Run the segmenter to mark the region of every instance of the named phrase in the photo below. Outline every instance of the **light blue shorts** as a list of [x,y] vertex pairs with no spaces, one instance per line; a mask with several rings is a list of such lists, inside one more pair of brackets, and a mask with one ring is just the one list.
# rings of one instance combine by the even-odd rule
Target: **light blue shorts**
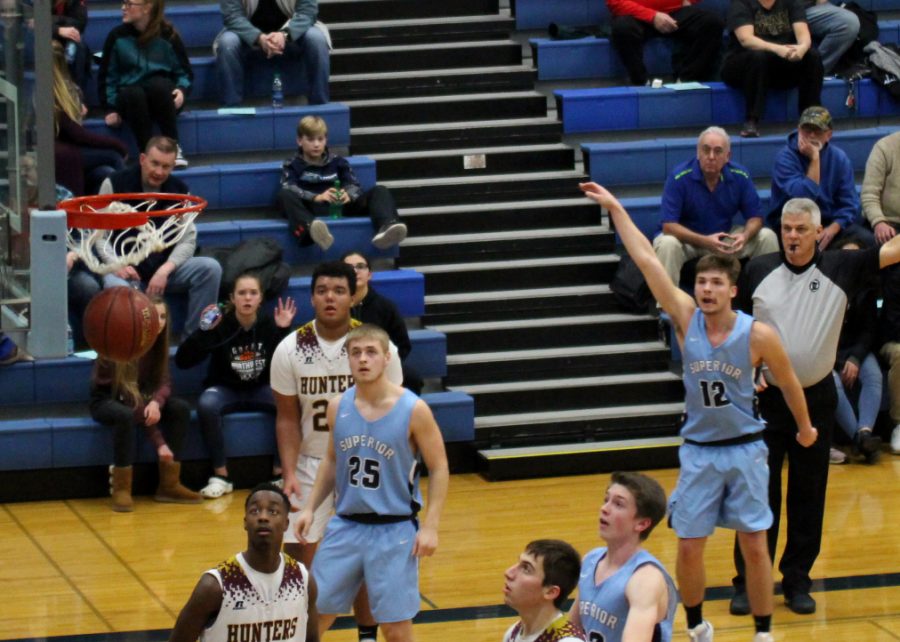
[[335,515],[329,522],[314,558],[313,573],[318,589],[317,609],[322,614],[348,614],[361,585],[365,581],[373,616],[378,623],[399,622],[412,619],[419,612],[420,602],[418,586],[418,560],[412,555],[417,529],[412,520],[385,524],[362,524]]
[[763,439],[749,443],[727,446],[702,446],[686,443],[679,448],[680,472],[676,488],[669,500],[669,522],[679,538],[708,537],[719,526],[743,532],[754,532],[766,530],[771,526],[773,519],[768,500],[769,471],[767,462],[768,450]]

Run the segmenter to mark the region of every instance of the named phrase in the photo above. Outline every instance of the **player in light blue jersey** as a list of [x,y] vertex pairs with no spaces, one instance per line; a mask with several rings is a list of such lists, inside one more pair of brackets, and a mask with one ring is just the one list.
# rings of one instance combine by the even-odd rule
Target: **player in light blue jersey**
[[635,472],[617,472],[612,474],[599,514],[599,534],[607,545],[590,551],[583,560],[578,585],[578,594],[570,611],[570,620],[583,629],[589,642],[670,642],[672,634],[672,624],[677,603],[677,595],[673,581],[660,562],[641,546],[666,513],[666,495],[660,484],[648,476]]
[[735,529],[747,567],[747,587],[756,630],[755,642],[769,642],[773,601],[772,567],[767,548],[766,532],[773,520],[768,504],[767,448],[763,440],[762,425],[754,411],[753,368],[765,367],[782,392],[798,426],[797,440],[805,447],[815,443],[818,431],[811,425],[803,391],[776,330],[732,309],[740,265],[733,257],[710,254],[697,263],[694,299],[674,285],[647,240],[615,197],[595,182],[579,185],[586,196],[609,211],[610,217],[625,247],[644,276],[653,295],[671,319],[683,356],[687,416],[681,433],[685,440],[679,452],[681,467],[678,483],[669,503],[670,523],[679,538],[676,574],[688,621],[688,639],[701,642],[712,642],[713,626],[701,616],[706,581],[703,555],[706,539],[719,526]]
[[[389,642],[412,642],[412,619],[419,610],[418,558],[433,555],[438,543],[438,523],[449,485],[449,469],[441,433],[428,406],[412,392],[390,382],[384,374],[390,358],[388,334],[376,326],[364,324],[348,333],[345,344],[355,385],[328,403],[327,421],[331,436],[307,504],[297,519],[296,532],[301,541],[309,531],[315,510],[331,492],[335,492],[336,515],[330,520],[317,553],[313,571],[318,586],[319,632],[327,631],[338,614],[347,612],[363,581],[367,586],[371,611]],[[418,487],[419,456],[429,471],[428,502],[419,526],[418,513],[422,503]]]

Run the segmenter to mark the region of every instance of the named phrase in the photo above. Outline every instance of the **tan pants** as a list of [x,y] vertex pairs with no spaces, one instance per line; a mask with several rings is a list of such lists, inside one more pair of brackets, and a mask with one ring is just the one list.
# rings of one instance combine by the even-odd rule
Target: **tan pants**
[[[707,250],[688,244],[683,243],[675,237],[667,234],[660,234],[654,239],[653,244],[654,251],[675,285],[679,285],[681,269],[687,261],[712,253]],[[777,236],[773,230],[764,227],[749,241],[745,245],[735,257],[739,259],[758,256],[779,251]],[[743,232],[744,226],[734,226],[729,232],[733,235]]]
[[881,356],[889,363],[888,379],[888,383],[890,402],[890,417],[895,424],[900,424],[900,342],[888,342],[881,348]]

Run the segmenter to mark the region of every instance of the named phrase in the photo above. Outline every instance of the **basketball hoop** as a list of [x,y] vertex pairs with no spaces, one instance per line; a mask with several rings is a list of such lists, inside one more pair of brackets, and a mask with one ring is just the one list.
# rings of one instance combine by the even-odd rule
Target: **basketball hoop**
[[[59,202],[58,207],[67,213],[67,248],[76,253],[90,271],[104,275],[141,262],[151,254],[172,246],[180,241],[195,218],[207,206],[207,201],[199,196],[167,193],[122,193],[78,197]],[[169,207],[158,207],[161,201],[170,203]]]

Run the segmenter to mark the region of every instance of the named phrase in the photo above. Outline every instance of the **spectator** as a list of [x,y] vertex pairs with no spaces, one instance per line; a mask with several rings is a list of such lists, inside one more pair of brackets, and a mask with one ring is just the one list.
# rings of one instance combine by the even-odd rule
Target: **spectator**
[[[151,254],[140,263],[106,275],[103,280],[104,288],[135,283],[141,285],[148,294],[161,296],[166,292],[187,292],[189,300],[187,317],[183,332],[188,335],[198,328],[202,310],[217,301],[222,269],[217,260],[207,257],[195,257],[197,238],[196,227],[192,222],[183,237],[173,246]],[[147,144],[146,151],[140,155],[139,164],[119,171],[107,178],[101,186],[100,194],[154,192],[187,194],[189,189],[184,182],[171,175],[175,163],[177,146],[174,140],[164,137],[153,137]],[[101,257],[109,263],[115,260],[109,249],[101,246]]]
[[[278,200],[281,208],[288,220],[290,228],[301,246],[308,246],[314,242],[324,251],[332,246],[334,239],[325,222],[314,218],[328,216],[331,203],[342,203],[343,213],[353,216],[369,216],[375,233],[371,244],[380,249],[385,249],[401,242],[406,236],[407,228],[399,219],[393,197],[384,186],[376,186],[364,192],[345,158],[331,153],[327,147],[327,124],[319,116],[306,116],[299,121],[297,131],[298,154],[283,164]],[[340,188],[335,187],[335,181],[340,181]]]
[[[837,397],[836,421],[868,463],[875,463],[880,450],[881,439],[873,434],[873,428],[881,405],[883,377],[875,352],[878,322],[877,297],[877,287],[870,278],[867,283],[861,286],[852,297],[846,312],[838,346],[834,375]],[[850,236],[835,243],[834,249],[861,250],[861,245]],[[846,456],[842,451],[832,448],[831,463],[844,463]],[[847,396],[858,387],[858,416]]]
[[607,5],[612,15],[611,28],[611,42],[625,66],[631,85],[646,85],[648,80],[648,75],[643,59],[644,42],[651,37],[669,37],[676,40],[676,48],[671,65],[677,79],[685,81],[711,80],[714,76],[722,43],[723,21],[715,12],[697,6],[690,0],[607,0]]
[[224,29],[218,34],[213,45],[221,103],[227,106],[240,105],[244,91],[244,66],[250,59],[275,58],[276,66],[283,55],[287,60],[301,61],[305,68],[309,104],[328,103],[330,65],[329,54],[330,40],[324,26],[317,22],[318,0],[221,0]]
[[284,302],[279,298],[274,316],[259,310],[263,300],[263,290],[258,276],[245,272],[237,277],[223,314],[216,305],[204,311],[200,327],[184,340],[176,352],[175,363],[181,369],[191,368],[209,357],[208,373],[204,383],[205,389],[198,399],[197,410],[201,431],[210,453],[214,473],[200,493],[204,498],[217,498],[233,491],[234,486],[227,469],[222,421],[226,413],[259,409],[275,415],[275,405],[269,381],[271,357],[279,342],[290,333],[290,327],[297,308],[289,296]]
[[135,449],[135,427],[140,425],[155,448],[159,459],[159,484],[154,499],[161,502],[200,503],[202,499],[200,495],[182,486],[180,482],[180,464],[181,446],[189,425],[190,409],[188,403],[171,395],[171,384],[168,371],[169,345],[167,326],[168,310],[164,300],[152,296],[159,318],[159,334],[147,353],[135,360],[124,363],[98,358],[95,362],[91,380],[90,414],[95,421],[113,428],[114,465],[110,467],[111,481],[112,509],[117,512],[131,512],[134,508],[131,494]]
[[87,24],[87,8],[85,0],[54,0],[51,8],[52,14],[52,26],[54,38],[64,49],[65,60],[72,77],[79,87],[85,88],[91,72],[91,52],[87,46],[82,40],[82,36]]
[[[881,138],[873,148],[867,161],[862,190],[862,207],[867,220],[873,229],[876,242],[881,245],[893,238],[900,229],[900,132]],[[883,286],[883,304],[881,318],[881,339],[883,343],[881,354],[888,364],[888,381],[890,400],[890,416],[895,425],[891,437],[891,449],[894,454],[900,454],[900,267],[893,266],[884,271]]]
[[408,366],[406,359],[412,348],[407,328],[402,316],[394,303],[377,292],[370,284],[373,274],[369,258],[361,252],[356,250],[345,253],[340,259],[352,267],[356,275],[356,288],[351,309],[351,317],[363,323],[370,323],[382,328],[389,336],[392,343],[396,346],[401,360],[403,376],[403,385],[418,395],[424,385],[421,377]]
[[801,0],[733,0],[729,8],[727,24],[731,35],[721,72],[722,79],[729,85],[743,91],[745,98],[745,123],[741,133],[742,137],[759,137],[758,124],[764,113],[767,92],[771,88],[785,89],[797,86],[799,111],[819,104],[824,74],[820,55],[811,45],[811,39]]
[[860,28],[859,18],[852,11],[830,3],[829,0],[804,0],[805,16],[813,42],[818,50],[822,63],[825,75],[832,75],[839,61],[845,52],[852,46],[856,39]]
[[82,103],[80,91],[69,77],[62,45],[54,41],[53,91],[54,95],[54,112],[56,129],[55,148],[55,169],[57,182],[67,188],[76,196],[82,196],[88,193],[95,193],[101,182],[110,174],[124,167],[124,159],[127,155],[127,147],[117,139],[92,133],[82,126],[82,120],[87,110]]
[[800,118],[797,131],[790,134],[786,144],[776,155],[772,177],[771,208],[767,218],[767,225],[775,230],[780,227],[780,213],[785,203],[791,198],[808,198],[814,201],[819,207],[824,228],[819,239],[819,249],[825,251],[834,240],[846,236],[853,236],[867,246],[875,245],[871,231],[859,224],[860,201],[856,190],[852,164],[844,151],[830,142],[833,134],[831,115],[825,107],[815,106],[804,110]]
[[[110,32],[105,42],[99,71],[98,94],[102,105],[107,111],[104,122],[111,127],[119,127],[124,122],[130,126],[135,136],[138,149],[144,150],[153,133],[153,125],[157,125],[162,135],[178,141],[177,114],[182,108],[193,83],[193,72],[183,43],[175,28],[163,17],[165,0],[124,0],[122,4],[123,24]],[[174,167],[188,167],[179,145]]]
[[[654,251],[675,285],[679,285],[681,269],[685,262],[709,254],[732,255],[740,259],[778,251],[777,237],[772,230],[763,227],[763,216],[757,192],[747,169],[731,160],[730,140],[726,132],[718,127],[710,127],[703,131],[698,140],[696,158],[678,164],[666,180],[662,196],[661,227],[653,243]],[[745,225],[736,225],[732,222],[737,214],[741,215]]]

